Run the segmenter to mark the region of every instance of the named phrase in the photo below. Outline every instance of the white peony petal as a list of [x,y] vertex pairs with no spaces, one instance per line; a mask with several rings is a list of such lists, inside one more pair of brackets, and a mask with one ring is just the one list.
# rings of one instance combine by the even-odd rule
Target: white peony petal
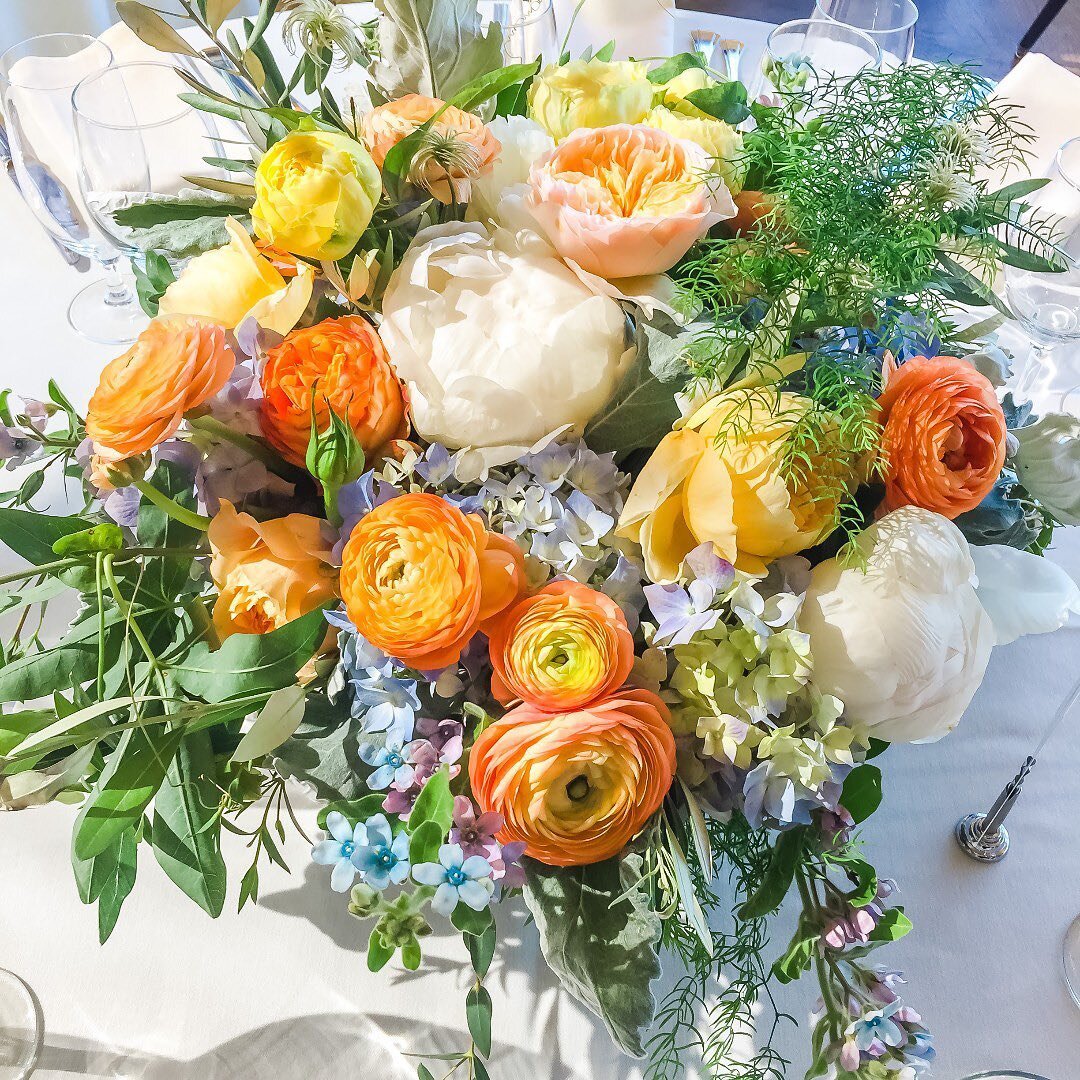
[[1080,589],[1066,571],[1049,559],[1002,545],[973,546],[971,550],[978,576],[977,595],[992,619],[998,645],[1007,644],[1024,635],[1050,633],[1064,626],[1072,613],[1080,613]]

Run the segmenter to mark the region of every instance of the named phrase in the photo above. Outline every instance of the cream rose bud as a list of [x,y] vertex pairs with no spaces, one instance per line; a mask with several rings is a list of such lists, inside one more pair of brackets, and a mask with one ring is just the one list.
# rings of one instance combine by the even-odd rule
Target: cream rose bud
[[420,231],[391,278],[383,299],[383,322],[379,332],[398,375],[406,382],[414,426],[421,436],[453,448],[476,447],[485,465],[509,462],[549,434],[569,427],[579,432],[610,398],[634,354],[626,349],[626,322],[619,304],[589,287],[534,233],[516,233],[475,223],[452,222]]
[[975,592],[976,570],[967,543],[958,528],[940,514],[910,506],[888,513],[855,540],[866,566],[855,560],[829,560],[815,567],[798,622],[799,629],[809,634],[816,689],[843,701],[847,718],[864,724],[874,737],[893,742],[919,742],[940,739],[955,727],[981,683],[995,639],[994,625]]
[[468,213],[469,219],[486,222],[493,221],[504,227],[533,226],[532,217],[522,203],[529,190],[528,183],[532,165],[554,149],[554,141],[541,125],[523,116],[492,119],[488,127],[500,144],[500,150],[490,169],[473,181]]

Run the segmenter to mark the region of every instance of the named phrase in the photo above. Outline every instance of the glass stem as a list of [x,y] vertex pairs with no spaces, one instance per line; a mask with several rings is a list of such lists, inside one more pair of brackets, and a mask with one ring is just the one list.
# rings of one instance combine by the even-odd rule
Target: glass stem
[[1029,354],[1021,374],[1016,384],[1016,397],[1021,401],[1030,400],[1030,391],[1036,382],[1041,371],[1045,370],[1045,362],[1052,350],[1053,346],[1032,340]]
[[105,274],[105,279],[108,291],[105,300],[106,305],[112,307],[118,307],[130,305],[134,299],[134,295],[128,285],[120,269],[120,258],[118,256],[100,261]]

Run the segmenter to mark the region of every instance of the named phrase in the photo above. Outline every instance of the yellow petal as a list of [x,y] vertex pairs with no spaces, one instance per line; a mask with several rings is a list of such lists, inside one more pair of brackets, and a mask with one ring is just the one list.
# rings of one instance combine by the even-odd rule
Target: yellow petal
[[289,333],[297,324],[309,304],[313,290],[314,274],[312,267],[302,262],[298,264],[298,273],[286,286],[269,296],[261,298],[247,311],[244,317],[252,317],[264,328],[283,335]]
[[715,448],[710,448],[700,459],[687,481],[683,491],[683,512],[689,528],[697,538],[713,540],[716,553],[734,563],[737,553],[732,478],[725,463]]
[[653,581],[659,583],[671,582],[678,579],[683,559],[697,546],[698,540],[687,524],[683,510],[682,494],[676,493],[666,500],[641,523],[640,541],[648,574]]
[[616,531],[618,535],[636,540],[641,530],[643,520],[658,509],[681,485],[705,450],[705,442],[696,431],[681,429],[666,436],[656,448],[639,475],[628,497]]

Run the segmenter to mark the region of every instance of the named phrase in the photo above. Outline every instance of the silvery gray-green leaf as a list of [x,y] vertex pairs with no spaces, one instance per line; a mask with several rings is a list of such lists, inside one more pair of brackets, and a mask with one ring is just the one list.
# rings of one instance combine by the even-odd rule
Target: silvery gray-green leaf
[[496,22],[482,33],[476,0],[375,0],[380,14],[379,35],[381,59],[374,72],[381,89],[392,99],[412,92],[449,100],[463,87],[480,76],[502,67],[502,30]]

